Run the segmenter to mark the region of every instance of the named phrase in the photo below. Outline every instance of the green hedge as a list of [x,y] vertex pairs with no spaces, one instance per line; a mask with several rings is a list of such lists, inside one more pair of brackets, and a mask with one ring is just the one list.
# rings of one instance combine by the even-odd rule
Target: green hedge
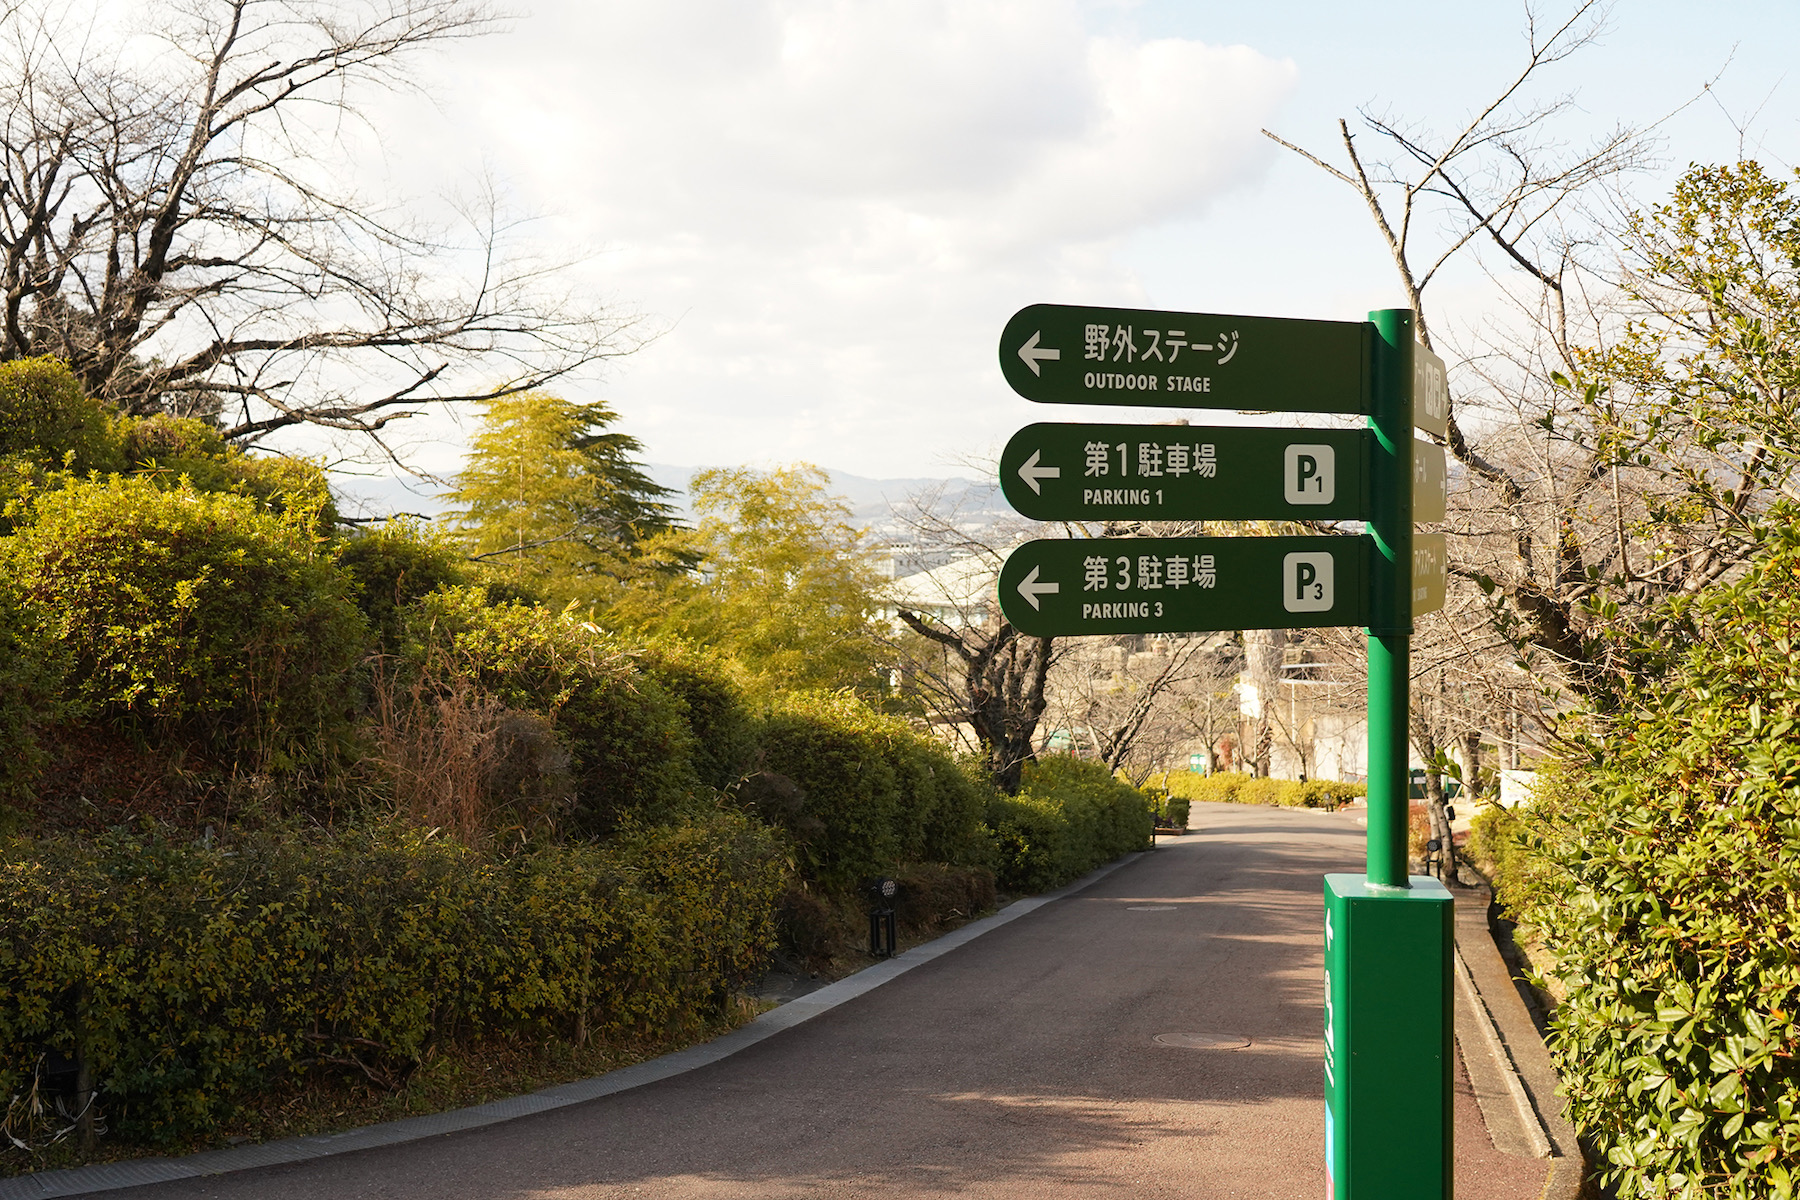
[[1038,892],[1068,882],[1125,853],[1146,848],[1153,832],[1154,818],[1150,797],[1115,778],[1103,765],[1059,755],[1044,757],[1026,766],[1019,796],[996,795],[988,804],[987,822],[994,845],[999,886],[1014,893]]
[[773,907],[786,871],[769,833],[741,816],[726,814],[679,826],[639,830],[614,846],[552,846],[504,860],[482,860],[461,847],[391,826],[359,830],[320,845],[267,837],[222,848],[114,832],[91,843],[13,841],[0,847],[0,1091],[19,1095],[48,1051],[84,1055],[98,1084],[106,1126],[130,1140],[160,1141],[208,1131],[239,1102],[272,1084],[318,1068],[398,1082],[434,1041],[499,1033],[568,1038],[578,1031],[668,1033],[716,1010],[727,992],[759,974],[773,941]]
[[797,843],[804,873],[828,887],[849,887],[872,875],[890,873],[902,863],[928,861],[962,864],[978,863],[986,853],[980,825],[992,788],[938,745],[896,717],[879,713],[848,692],[811,692],[783,697],[769,712],[760,734],[763,769],[797,784],[796,805],[779,816]]
[[1164,776],[1153,777],[1154,782],[1167,789],[1171,795],[1192,801],[1252,803],[1285,806],[1334,809],[1366,794],[1366,785],[1327,780],[1294,781],[1259,778],[1247,774],[1229,773],[1201,774],[1172,772]]
[[1551,1041],[1574,1122],[1600,1153],[1608,1181],[1622,1197],[1791,1197],[1800,1191],[1800,792],[1800,672],[1792,639],[1800,618],[1800,534],[1787,510],[1764,529],[1765,550],[1740,582],[1671,607],[1669,618],[1687,624],[1686,636],[1633,648],[1643,665],[1667,667],[1623,688],[1607,716],[1589,716],[1580,751],[1541,775],[1534,800],[1501,829],[1502,898],[1542,951],[1549,989],[1561,994]]

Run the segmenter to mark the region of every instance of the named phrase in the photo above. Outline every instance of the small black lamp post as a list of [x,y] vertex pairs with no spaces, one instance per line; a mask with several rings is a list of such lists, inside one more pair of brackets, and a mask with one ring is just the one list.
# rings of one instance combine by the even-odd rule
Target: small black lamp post
[[870,898],[869,928],[869,953],[875,957],[891,957],[896,953],[897,935],[895,904],[899,891],[897,881],[889,877],[880,877],[868,881],[864,887]]

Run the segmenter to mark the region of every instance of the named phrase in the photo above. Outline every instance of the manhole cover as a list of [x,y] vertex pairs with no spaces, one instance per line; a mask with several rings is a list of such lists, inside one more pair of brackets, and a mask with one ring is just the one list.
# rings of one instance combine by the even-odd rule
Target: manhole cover
[[1134,906],[1128,906],[1128,911],[1141,911],[1145,912],[1156,911],[1171,911],[1175,910],[1177,906],[1173,905],[1138,905]]
[[1244,1048],[1250,1045],[1250,1039],[1238,1035],[1216,1034],[1158,1034],[1153,1039],[1156,1044],[1178,1048],[1201,1049],[1231,1049]]

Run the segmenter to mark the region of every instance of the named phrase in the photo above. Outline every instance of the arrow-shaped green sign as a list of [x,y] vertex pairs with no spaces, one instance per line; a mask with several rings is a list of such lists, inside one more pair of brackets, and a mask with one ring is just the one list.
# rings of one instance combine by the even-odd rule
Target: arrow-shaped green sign
[[1003,491],[1017,512],[1034,520],[1153,520],[1364,519],[1369,512],[1365,470],[1371,435],[1367,430],[1309,430],[1171,425],[1079,424],[1038,423],[1026,427],[1010,439],[999,462]]
[[1037,402],[1296,412],[1368,413],[1373,331],[1368,323],[1037,304],[1020,311],[1007,324],[1000,340],[1000,361],[1007,383],[1020,395]]
[[1035,636],[1059,636],[1366,625],[1369,611],[1368,560],[1373,545],[1364,536],[1039,540],[1026,543],[1008,556],[999,579],[1000,604],[1008,620],[1021,631]]

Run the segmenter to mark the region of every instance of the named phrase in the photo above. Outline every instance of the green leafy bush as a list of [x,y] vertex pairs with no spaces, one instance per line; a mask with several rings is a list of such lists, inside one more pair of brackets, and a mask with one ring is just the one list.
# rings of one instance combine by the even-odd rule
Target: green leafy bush
[[338,557],[339,568],[351,582],[354,599],[368,621],[379,647],[398,648],[406,609],[434,591],[471,582],[462,551],[450,538],[410,519],[393,519],[361,531],[342,542]]
[[59,715],[64,658],[60,647],[43,635],[44,615],[31,611],[11,579],[0,577],[0,801],[19,795],[32,782],[41,759],[37,737],[38,729]]
[[1333,810],[1367,794],[1366,784],[1314,779],[1299,784],[1293,800],[1284,799],[1282,803],[1296,803],[1300,806]]
[[337,524],[337,510],[321,465],[310,460],[277,455],[249,455],[227,443],[217,427],[198,419],[158,414],[122,422],[119,428],[122,454],[129,470],[155,479],[167,486],[185,485],[205,492],[231,492],[251,498],[270,511],[310,525],[317,534],[330,534]]
[[1216,773],[1209,775],[1190,773],[1171,773],[1165,777],[1164,785],[1170,794],[1190,801],[1211,802],[1237,802],[1243,785],[1253,777],[1247,774],[1233,773]]
[[1190,773],[1170,773],[1156,778],[1174,795],[1193,801],[1250,803],[1331,809],[1338,807],[1366,794],[1366,785],[1328,780],[1291,781],[1255,777],[1248,774],[1220,773],[1205,775]]
[[1292,802],[1287,797],[1296,796],[1297,785],[1291,781],[1262,777],[1253,777],[1243,781],[1236,791],[1235,800],[1241,803],[1277,806]]
[[105,1123],[116,1135],[152,1142],[207,1132],[239,1103],[272,1085],[310,1070],[341,1071],[387,1086],[399,1083],[434,1042],[504,1033],[536,1038],[683,1030],[762,969],[773,941],[773,906],[786,872],[770,834],[739,815],[717,813],[702,820],[635,831],[620,845],[546,847],[505,860],[481,859],[459,846],[390,825],[362,829],[320,844],[270,836],[222,847],[116,832],[88,843],[11,841],[0,847],[0,1089],[17,1095],[49,1050],[86,1059],[98,1087]]
[[999,886],[1012,892],[1034,892],[1061,885],[1125,853],[1147,847],[1155,823],[1149,797],[1115,778],[1104,765],[1057,754],[1026,765],[1020,796],[995,796],[988,805],[987,824],[994,842]]
[[658,820],[682,810],[700,785],[693,767],[693,739],[680,700],[651,675],[638,669],[627,646],[573,613],[518,603],[490,604],[480,587],[457,587],[430,593],[408,611],[403,669],[427,674],[447,692],[466,679],[511,709],[538,713],[550,721],[570,751],[577,800],[576,830],[605,835],[629,820]]
[[744,691],[723,656],[677,639],[659,639],[639,655],[640,666],[681,701],[685,718],[693,734],[693,760],[696,773],[704,784],[723,791],[752,771],[757,751],[758,721],[747,702]]
[[1502,881],[1513,873],[1515,856],[1522,830],[1520,815],[1517,811],[1490,804],[1481,806],[1471,818],[1470,836],[1464,850],[1471,862],[1496,885],[1503,886]]
[[848,887],[871,875],[890,873],[904,862],[935,861],[965,864],[977,862],[986,851],[979,824],[991,790],[959,762],[897,718],[877,712],[848,692],[809,692],[783,697],[773,705],[761,731],[763,769],[793,782],[800,792],[784,823],[796,842],[805,875],[830,887]]
[[1165,799],[1163,817],[1168,827],[1179,830],[1187,827],[1190,815],[1190,801],[1182,797],[1170,796]]
[[4,559],[25,598],[44,616],[44,632],[68,650],[69,698],[84,716],[163,740],[195,740],[267,767],[312,756],[348,728],[360,696],[354,672],[366,648],[366,626],[309,529],[271,514],[242,496],[160,488],[144,478],[95,477],[36,497],[32,518],[4,546]]
[[79,382],[60,359],[39,357],[0,362],[0,456],[16,456],[48,469],[66,468],[79,473],[114,470],[121,464],[119,447],[104,407],[86,396]]
[[997,795],[989,802],[986,821],[993,839],[998,887],[1017,894],[1030,894],[1047,890],[1078,877],[1082,873],[1071,868],[1076,858],[1069,821],[1058,803],[1022,793],[1016,796]]
[[1533,805],[1518,811],[1517,830],[1504,836],[1503,900],[1550,957],[1544,969],[1564,998],[1554,1016],[1552,1044],[1574,1121],[1600,1152],[1608,1180],[1622,1197],[1792,1197],[1800,1190],[1800,808],[1800,674],[1793,633],[1800,622],[1800,537],[1790,512],[1781,512],[1764,528],[1764,549],[1743,580],[1674,606],[1670,616],[1687,624],[1691,639],[1638,648],[1642,662],[1668,665],[1657,678],[1624,682],[1609,714],[1590,717],[1581,750],[1542,775]]

